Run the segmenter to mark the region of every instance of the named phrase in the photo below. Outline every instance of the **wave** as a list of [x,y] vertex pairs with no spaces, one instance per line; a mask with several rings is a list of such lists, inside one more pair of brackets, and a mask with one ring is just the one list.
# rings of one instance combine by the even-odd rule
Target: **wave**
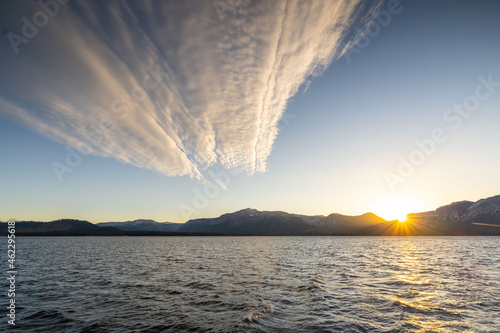
[[274,313],[274,310],[268,305],[264,305],[257,311],[247,315],[244,319],[245,322],[255,322],[261,319],[262,318],[266,318],[270,316]]

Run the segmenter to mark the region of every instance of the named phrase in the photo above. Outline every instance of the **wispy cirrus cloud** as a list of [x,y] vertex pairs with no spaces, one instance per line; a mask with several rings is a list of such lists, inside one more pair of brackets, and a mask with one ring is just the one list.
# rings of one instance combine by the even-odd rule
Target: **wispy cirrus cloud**
[[36,2],[18,2],[14,5],[4,5],[0,14],[4,33],[0,46],[0,112],[12,115],[50,138],[75,147],[81,142],[88,143],[91,154],[107,157],[172,176],[186,175],[203,179],[203,170],[215,164],[249,173],[266,171],[266,161],[278,132],[278,124],[288,101],[305,81],[320,74],[335,59],[345,53],[354,26],[364,22],[380,8],[380,1],[245,1],[221,20],[210,1],[163,1],[119,2],[77,1],[59,6],[57,14],[27,43],[18,45],[19,52],[15,53],[7,35],[14,33],[22,36],[22,17],[30,18],[41,9]]

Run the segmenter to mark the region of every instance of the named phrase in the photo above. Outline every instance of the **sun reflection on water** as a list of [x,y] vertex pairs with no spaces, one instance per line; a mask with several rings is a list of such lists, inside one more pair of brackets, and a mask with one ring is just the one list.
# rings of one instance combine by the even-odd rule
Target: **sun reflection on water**
[[394,306],[400,306],[403,322],[403,326],[411,332],[438,332],[442,331],[446,328],[457,324],[456,320],[458,319],[463,311],[458,310],[444,309],[442,306],[444,296],[437,287],[441,282],[439,277],[432,273],[432,269],[420,255],[414,241],[405,241],[401,245],[396,265],[399,266],[399,272],[394,272],[394,278],[397,284],[401,286],[397,294],[391,297]]

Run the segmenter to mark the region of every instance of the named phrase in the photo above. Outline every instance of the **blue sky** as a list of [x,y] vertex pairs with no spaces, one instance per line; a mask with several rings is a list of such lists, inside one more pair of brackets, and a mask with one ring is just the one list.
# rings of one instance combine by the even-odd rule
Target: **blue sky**
[[[114,2],[107,5],[77,2],[62,6],[27,44],[20,44],[16,55],[7,36],[10,31],[21,35],[22,17],[30,17],[41,9],[32,4],[4,5],[0,69],[0,157],[0,180],[3,190],[0,196],[0,220],[50,220],[65,217],[85,219],[93,222],[130,220],[140,218],[179,222],[198,217],[210,217],[248,207],[311,214],[339,213],[354,215],[372,211],[387,219],[398,218],[404,213],[429,210],[456,200],[474,200],[499,194],[500,102],[500,3],[493,1],[423,1],[371,2],[362,8],[342,3],[336,8],[324,0],[300,6],[291,1],[273,5],[243,1],[219,17],[216,7],[192,1],[181,7],[167,1],[163,8]],[[125,119],[107,109],[117,99],[133,90],[157,63],[162,65],[163,80]],[[88,133],[101,140],[89,144],[90,155],[71,150],[77,157],[66,161],[69,146],[77,149]],[[365,18],[391,9],[398,8],[385,26]],[[432,143],[427,155],[414,141],[429,143],[437,129],[446,140]],[[374,30],[362,40],[357,30],[366,31],[366,21]],[[409,164],[411,171],[401,173],[401,157]],[[454,105],[462,108],[462,115],[453,111]],[[109,130],[98,127],[108,121]],[[215,182],[211,174],[223,175]]]

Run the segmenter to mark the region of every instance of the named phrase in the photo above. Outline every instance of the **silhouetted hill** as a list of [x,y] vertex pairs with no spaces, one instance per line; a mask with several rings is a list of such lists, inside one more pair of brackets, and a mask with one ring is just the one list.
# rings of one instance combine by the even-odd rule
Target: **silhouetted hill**
[[[123,235],[123,232],[116,228],[112,227],[101,227],[86,221],[67,219],[61,219],[56,221],[48,222],[20,221],[15,223],[15,234],[20,236],[25,235],[56,236],[64,235],[65,236],[96,236],[119,235]],[[0,234],[7,234],[7,223],[0,223]]]
[[369,228],[376,226],[381,223],[388,223],[385,220],[370,213],[359,216],[348,216],[337,214],[332,214],[326,217],[322,216],[311,216],[292,214],[279,211],[260,211],[253,209],[244,209],[233,213],[225,214],[217,218],[207,218],[191,220],[185,223],[179,230],[185,232],[198,232],[235,233],[245,235],[339,235],[362,234],[371,234]]
[[148,231],[169,232],[178,231],[183,224],[179,223],[165,222],[157,222],[153,220],[147,219],[139,219],[139,220],[120,222],[104,222],[95,224],[101,227],[115,227],[121,230],[126,231]]
[[387,221],[372,213],[368,213],[358,216],[349,216],[338,214],[331,214],[327,216],[311,216],[291,214],[278,211],[258,211],[254,209],[245,209],[232,213],[222,215],[216,218],[206,218],[191,220],[180,227],[178,231],[187,232],[211,232],[223,234],[227,233],[247,235],[370,235],[375,236],[410,235],[500,235],[500,195],[474,202],[466,201],[456,202],[439,208],[434,211],[429,212],[408,214],[408,221],[402,223],[398,221]]
[[[215,233],[199,233],[195,232],[187,234],[179,232],[171,231],[125,230],[121,230],[115,227],[109,226],[99,226],[86,221],[67,219],[62,219],[56,221],[46,222],[24,221],[16,221],[15,228],[15,235],[18,236],[189,236],[197,236],[204,235],[211,236],[222,235]],[[0,222],[0,235],[7,235],[8,224],[5,222]]]
[[309,216],[291,214],[284,212],[277,211],[271,212],[263,212],[253,209],[248,208],[232,213],[225,214],[215,218],[206,218],[190,220],[183,225],[179,230],[183,232],[200,232],[223,233],[229,233],[247,235],[300,235],[308,233],[317,218]]
[[368,213],[358,216],[348,216],[334,213],[327,216],[320,222],[316,231],[320,233],[340,235],[380,235],[379,226],[385,226],[390,222],[384,219],[383,219],[372,213]]
[[408,214],[408,222],[411,224],[420,225],[424,228],[435,230],[438,234],[463,235],[500,235],[500,195],[484,199],[482,199],[476,202],[462,201],[439,207],[434,211]]
[[[455,202],[438,208],[434,211],[409,214],[407,222],[387,221],[370,212],[359,216],[349,216],[337,214],[311,216],[294,214],[280,211],[260,211],[248,208],[236,212],[224,214],[215,218],[205,218],[189,220],[185,224],[165,222],[161,223],[151,220],[139,220],[120,222],[110,222],[94,224],[85,221],[66,219],[49,222],[16,222],[16,235],[64,235],[70,236],[91,235],[96,236],[115,235],[138,236],[229,235],[364,235],[379,236],[402,235],[500,235],[500,195],[474,202],[466,201]],[[7,223],[0,223],[0,234],[7,234]]]

